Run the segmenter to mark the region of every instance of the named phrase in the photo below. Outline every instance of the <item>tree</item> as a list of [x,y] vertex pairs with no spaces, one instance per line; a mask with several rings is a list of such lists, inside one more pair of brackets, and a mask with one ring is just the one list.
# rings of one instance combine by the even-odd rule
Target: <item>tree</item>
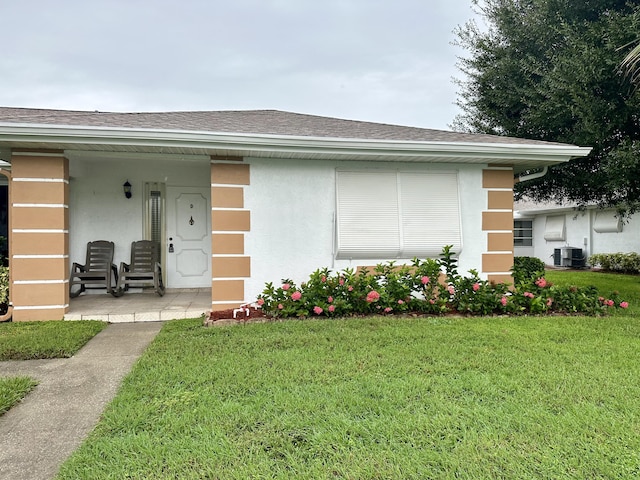
[[619,47],[632,44],[640,28],[640,4],[625,0],[472,0],[489,28],[483,29],[473,22],[457,28],[458,43],[471,54],[460,60],[459,67],[467,79],[461,80],[458,103],[463,113],[454,119],[453,128],[466,131],[514,136],[531,139],[591,146],[593,150],[589,157],[551,168],[546,176],[516,186],[516,198],[527,196],[534,199],[571,200],[581,204],[596,203],[605,206],[615,206],[632,214],[640,204],[640,96],[627,76],[620,74],[620,65],[625,54]]

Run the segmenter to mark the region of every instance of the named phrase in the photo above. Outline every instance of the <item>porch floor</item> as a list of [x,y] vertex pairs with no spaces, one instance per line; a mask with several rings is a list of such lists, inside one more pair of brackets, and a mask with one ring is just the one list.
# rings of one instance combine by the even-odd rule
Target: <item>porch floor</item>
[[126,292],[122,297],[116,298],[109,294],[84,294],[78,297],[70,299],[69,311],[64,315],[64,320],[99,320],[114,323],[156,321],[190,318],[196,318],[211,311],[211,289],[207,288],[200,289],[167,289],[164,296],[160,297],[152,290]]

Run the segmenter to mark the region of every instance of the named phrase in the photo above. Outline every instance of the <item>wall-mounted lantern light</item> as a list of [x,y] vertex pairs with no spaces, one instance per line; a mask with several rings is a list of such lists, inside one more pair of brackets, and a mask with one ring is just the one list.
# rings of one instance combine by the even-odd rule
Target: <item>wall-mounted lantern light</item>
[[123,186],[124,194],[127,199],[130,199],[132,196],[132,187],[128,180],[123,184]]

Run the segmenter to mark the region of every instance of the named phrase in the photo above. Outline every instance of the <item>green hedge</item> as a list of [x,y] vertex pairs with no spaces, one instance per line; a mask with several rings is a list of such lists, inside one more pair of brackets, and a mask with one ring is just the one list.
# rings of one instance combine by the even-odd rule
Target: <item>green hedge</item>
[[589,263],[593,268],[598,266],[607,271],[621,273],[636,274],[640,273],[640,255],[634,252],[629,253],[604,253],[592,255],[589,259]]

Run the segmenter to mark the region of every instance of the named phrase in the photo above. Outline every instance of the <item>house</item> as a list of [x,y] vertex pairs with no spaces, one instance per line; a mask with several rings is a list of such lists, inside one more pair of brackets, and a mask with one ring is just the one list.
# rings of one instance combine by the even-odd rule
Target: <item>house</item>
[[603,209],[593,205],[582,208],[570,203],[558,204],[547,202],[538,202],[522,201],[515,204],[514,211],[514,255],[519,256],[528,256],[538,258],[550,266],[569,267],[581,267],[588,266],[588,260],[591,255],[601,253],[633,252],[638,250],[638,240],[640,236],[640,223],[634,214],[623,220],[614,209]]
[[[69,308],[69,278],[71,262],[83,263],[87,241],[108,240],[115,242],[115,263],[128,259],[131,241],[146,238],[161,244],[166,288],[211,287],[211,310],[232,308],[256,298],[266,282],[288,277],[301,282],[316,268],[328,267],[334,270],[418,257],[437,257],[444,245],[454,245],[461,273],[475,268],[483,278],[495,281],[509,280],[513,259],[513,178],[530,169],[559,163],[588,154],[589,148],[487,135],[477,135],[338,119],[277,111],[222,111],[135,113],[70,111],[0,107],[0,158],[11,165],[0,172],[8,178],[10,283],[14,321],[62,319]],[[123,184],[131,185],[131,199],[123,194]]]

